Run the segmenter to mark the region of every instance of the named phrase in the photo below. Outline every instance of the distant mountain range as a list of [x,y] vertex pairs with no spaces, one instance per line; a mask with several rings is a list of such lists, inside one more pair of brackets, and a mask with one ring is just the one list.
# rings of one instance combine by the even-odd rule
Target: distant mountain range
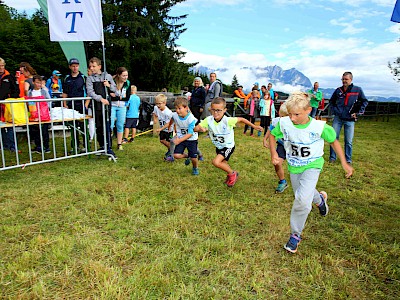
[[[284,70],[280,67],[276,65],[275,66],[259,67],[242,67],[241,70],[246,71],[250,71],[256,78],[256,80],[261,79],[267,78],[269,82],[273,83],[274,85],[281,84],[285,85],[297,86],[303,89],[309,89],[312,85],[310,79],[301,72],[293,68],[288,70]],[[217,74],[230,72],[227,68],[211,69],[207,67],[203,66],[197,66],[190,69],[198,72],[201,74],[208,74],[212,72],[216,72]],[[385,102],[400,102],[400,97],[391,97],[387,98],[378,96],[367,96],[368,100],[372,101]],[[323,91],[324,98],[330,98],[336,88],[321,88],[322,93]]]

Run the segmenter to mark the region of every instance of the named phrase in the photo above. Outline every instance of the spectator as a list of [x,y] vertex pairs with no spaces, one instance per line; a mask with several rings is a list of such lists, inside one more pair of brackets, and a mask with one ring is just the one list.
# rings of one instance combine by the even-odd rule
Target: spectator
[[[0,58],[0,101],[9,98],[18,98],[19,94],[19,90],[15,80],[14,76],[5,69],[6,63],[4,59]],[[18,148],[15,142],[14,135],[14,131],[12,127],[6,129],[2,128],[1,133],[4,148],[9,150],[15,152]],[[5,109],[2,103],[0,106],[0,111]]]
[[[353,76],[351,72],[344,72],[342,76],[342,87],[338,87],[332,95],[330,101],[334,118],[332,126],[336,133],[336,138],[338,141],[342,125],[344,129],[345,156],[347,163],[352,163],[352,143],[354,132],[355,121],[357,120],[358,116],[363,114],[368,103],[368,102],[361,87],[355,86],[352,84]],[[336,154],[333,148],[331,146],[329,161],[332,163],[336,161]]]
[[[38,153],[50,153],[49,142],[49,123],[41,123],[41,130],[38,125],[30,125],[31,134],[36,146],[33,152]],[[46,99],[50,99],[50,95],[46,90],[42,88],[42,81],[40,75],[33,75],[33,89],[28,90],[28,97],[38,97],[42,96]]]
[[29,63],[25,62],[21,62],[20,65],[20,69],[25,78],[24,85],[24,94],[19,96],[22,96],[20,97],[27,96],[28,96],[28,91],[34,88],[33,81],[33,76],[37,74],[35,69],[33,69]]
[[198,120],[196,125],[199,123],[201,115],[204,110],[205,101],[206,95],[206,93],[202,79],[199,77],[195,77],[193,83],[193,89],[191,94],[190,103],[190,109],[193,114],[194,117]]
[[243,86],[239,85],[235,91],[234,89],[233,98],[241,98],[239,99],[243,100],[247,97],[246,96],[243,91]]
[[311,96],[310,104],[312,108],[310,115],[313,118],[315,118],[318,108],[320,102],[323,98],[322,90],[321,92],[319,89],[319,83],[315,81],[313,89],[310,89],[308,92]]
[[[136,95],[137,91],[137,87],[133,84],[131,87],[131,94],[129,98],[129,100],[127,104],[128,107],[126,115],[125,129],[123,141],[122,143],[133,142],[136,134],[136,128],[138,124],[139,120],[139,110],[141,102],[140,98]],[[132,135],[128,142],[128,139],[130,128],[132,128]]]
[[122,143],[123,136],[124,130],[124,126],[126,118],[126,111],[127,101],[129,101],[130,95],[129,91],[130,87],[130,83],[128,79],[128,73],[127,69],[123,67],[119,67],[115,76],[116,90],[115,97],[111,97],[111,132],[112,132],[116,122],[117,134],[117,150],[123,150]]
[[278,98],[278,94],[274,91],[272,87],[272,83],[268,83],[267,90],[270,92],[271,98],[275,103],[275,100],[279,99]]
[[206,97],[205,100],[205,106],[203,116],[208,117],[206,116],[211,116],[210,108],[212,100],[215,98],[223,96],[222,95],[222,83],[221,81],[217,79],[217,76],[215,72],[211,72],[213,73],[210,73],[210,85],[207,91]]
[[[107,94],[110,93],[110,96],[115,97],[116,86],[112,76],[105,72],[101,72],[101,60],[96,57],[94,57],[89,60],[89,67],[92,74],[87,78],[86,87],[88,96],[95,100],[94,104],[96,133],[98,142],[100,146],[100,150],[106,150],[108,154],[116,158],[116,156],[111,147],[111,136],[109,116],[110,116],[109,102],[107,99]],[[106,129],[103,125],[103,110],[102,105],[105,105],[105,115],[104,116]],[[104,133],[106,133],[106,136],[104,140]]]
[[52,73],[52,77],[49,78],[46,83],[46,87],[48,88],[50,96],[52,99],[53,85],[57,84],[58,86],[58,92],[61,93],[62,91],[62,82],[60,78],[61,74],[62,75],[58,70],[54,70]]
[[[64,87],[62,95],[63,98],[81,98],[86,96],[86,76],[82,74],[79,70],[79,60],[75,58],[71,58],[69,61],[69,68],[71,72],[65,78],[64,83]],[[85,114],[84,104],[85,104],[84,100],[80,100],[68,101],[64,100],[62,105],[66,108],[73,109],[77,111],[82,114]],[[83,130],[84,126],[84,122],[76,121],[75,125],[79,127]],[[80,148],[79,133],[76,137],[76,149]],[[74,141],[71,141],[71,147],[75,148],[75,144]],[[83,135],[83,144],[85,144],[85,138]],[[87,100],[87,106],[91,100]],[[85,149],[81,149],[81,151],[85,151]],[[72,149],[73,152],[75,149]]]

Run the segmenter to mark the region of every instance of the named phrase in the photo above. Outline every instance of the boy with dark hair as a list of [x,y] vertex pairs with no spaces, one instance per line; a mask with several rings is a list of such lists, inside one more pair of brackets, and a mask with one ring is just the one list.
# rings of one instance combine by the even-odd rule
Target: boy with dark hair
[[[42,123],[40,129],[38,125],[34,125],[30,126],[31,134],[36,146],[33,152],[41,154],[42,153],[50,153],[49,142],[49,123]],[[33,89],[28,90],[28,97],[42,97],[45,99],[49,99],[51,98],[48,92],[42,86],[42,78],[38,75],[33,75]],[[48,107],[46,103],[44,103],[46,107]],[[40,120],[40,114],[39,117]]]
[[229,187],[233,187],[237,180],[239,175],[237,171],[232,170],[228,163],[230,157],[233,153],[235,149],[234,130],[236,123],[241,122],[258,130],[263,130],[260,126],[255,125],[246,119],[239,117],[229,117],[225,116],[226,108],[226,103],[225,99],[221,97],[212,99],[210,111],[212,115],[201,121],[195,128],[196,131],[204,132],[208,129],[211,140],[216,147],[216,153],[217,155],[212,162],[215,167],[219,168],[227,173],[227,177],[225,182]]
[[[87,95],[94,100],[94,114],[96,129],[97,140],[100,146],[100,150],[106,150],[107,154],[117,158],[111,147],[110,113],[111,109],[109,109],[110,102],[107,98],[108,94],[115,98],[116,86],[112,76],[105,72],[101,72],[101,60],[96,57],[94,57],[89,60],[89,68],[92,74],[87,79],[86,83]],[[105,115],[103,116],[103,112],[102,105],[104,105]],[[104,128],[103,122],[103,118],[105,119],[105,124],[106,128]],[[107,136],[104,138],[104,133]]]
[[[188,103],[188,98],[181,96],[176,98],[174,103],[176,110],[172,115],[170,122],[166,124],[162,127],[156,130],[159,132],[167,128],[171,128],[174,123],[176,127],[176,136],[172,139],[175,146],[173,157],[176,159],[186,158],[190,158],[193,167],[192,170],[192,175],[199,175],[198,162],[198,133],[194,131],[195,125],[196,127],[197,120],[189,110]],[[188,151],[188,154],[184,153],[184,151],[187,147]]]

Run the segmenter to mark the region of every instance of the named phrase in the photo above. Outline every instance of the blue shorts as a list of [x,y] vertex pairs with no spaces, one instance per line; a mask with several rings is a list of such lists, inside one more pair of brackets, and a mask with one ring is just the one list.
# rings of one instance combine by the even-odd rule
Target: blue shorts
[[217,148],[216,147],[216,152],[217,156],[219,154],[223,156],[225,161],[229,161],[230,156],[232,155],[235,149],[235,147],[231,148],[230,148],[225,147],[221,149]]
[[283,145],[279,143],[277,143],[276,152],[277,150],[278,157],[283,159],[286,160],[286,153],[285,149]]
[[137,118],[126,118],[125,124],[125,128],[136,128],[138,124],[139,119]]
[[184,141],[175,147],[174,154],[183,154],[185,149],[187,148],[188,150],[188,157],[193,158],[197,158],[197,150],[198,140],[186,140]]

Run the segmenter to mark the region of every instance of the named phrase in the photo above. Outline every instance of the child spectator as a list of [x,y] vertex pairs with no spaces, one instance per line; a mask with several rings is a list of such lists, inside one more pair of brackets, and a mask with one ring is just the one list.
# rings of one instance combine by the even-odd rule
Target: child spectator
[[266,132],[270,124],[271,120],[271,119],[275,117],[275,109],[274,102],[271,98],[270,94],[269,93],[265,93],[260,101],[260,126],[264,128],[264,137],[266,134]]
[[295,92],[289,98],[286,105],[290,116],[281,118],[274,129],[271,131],[270,142],[271,160],[274,165],[280,164],[282,160],[279,156],[276,150],[276,138],[282,138],[283,139],[291,182],[295,197],[292,208],[290,220],[291,234],[289,241],[283,246],[286,250],[292,253],[297,252],[298,246],[301,240],[301,234],[304,228],[308,215],[312,208],[312,203],[316,204],[322,216],[327,216],[329,209],[327,203],[327,193],[323,191],[320,192],[316,190],[318,179],[324,163],[323,155],[324,145],[324,141],[329,142],[338,155],[348,178],[353,174],[354,170],[346,161],[343,151],[338,140],[336,140],[336,134],[333,128],[324,122],[309,117],[311,110],[309,94],[301,92]]
[[[276,150],[278,157],[282,159],[279,163],[274,165],[275,171],[279,179],[278,185],[276,189],[275,188],[275,193],[282,193],[288,186],[285,176],[283,166],[283,161],[286,160],[286,152],[283,143],[283,139],[277,139],[277,145]],[[264,147],[269,149],[269,145],[268,140],[270,136],[270,132],[274,129],[276,125],[279,121],[281,117],[288,116],[286,105],[286,101],[280,106],[279,113],[279,117],[272,119],[271,124],[264,137],[263,143]],[[265,95],[269,96],[269,92]]]
[[62,82],[60,78],[61,74],[62,75],[58,70],[54,70],[52,73],[52,75],[46,82],[46,87],[48,88],[51,98],[53,98],[53,94],[52,96],[53,90],[53,86],[56,85],[57,85],[57,93],[61,93],[62,91]]
[[[174,103],[176,111],[172,115],[170,122],[157,130],[157,131],[161,131],[167,128],[171,128],[175,123],[177,136],[174,137],[173,142],[175,144],[174,157],[175,159],[186,158],[190,158],[193,166],[192,171],[192,175],[199,175],[198,162],[198,133],[194,131],[196,124],[197,120],[189,110],[187,97],[180,96],[176,98]],[[188,150],[188,154],[184,153],[184,151],[187,147]]]
[[127,103],[128,108],[126,116],[125,129],[123,143],[127,143],[130,130],[132,127],[132,135],[129,141],[129,142],[133,142],[136,134],[136,128],[138,124],[139,119],[139,115],[140,99],[136,94],[137,90],[137,86],[133,85],[131,87],[131,94],[129,99]]
[[[39,129],[39,125],[30,125],[31,135],[35,144],[33,152],[41,154],[43,151],[46,153],[51,153],[49,146],[49,123],[42,123]],[[38,97],[43,96],[45,100],[51,98],[49,94],[42,86],[42,81],[41,76],[37,75],[33,75],[33,89],[28,90],[28,97]]]
[[208,129],[211,140],[216,147],[216,156],[212,162],[214,166],[226,172],[227,173],[227,177],[225,181],[228,187],[233,187],[237,180],[239,175],[237,171],[232,170],[228,163],[229,160],[235,149],[234,130],[236,123],[241,122],[257,130],[261,130],[261,127],[255,125],[246,119],[239,117],[229,117],[225,116],[226,108],[226,103],[225,99],[221,97],[217,97],[212,100],[211,105],[211,111],[212,115],[203,120],[196,127],[194,130],[204,132]]
[[[260,94],[257,87],[253,87],[253,89],[250,97],[248,101],[244,104],[250,123],[254,123],[256,119],[258,116],[258,108],[260,96]],[[243,134],[246,134],[247,130],[249,126],[245,123],[247,125],[245,125]],[[251,132],[250,136],[254,137],[253,131],[255,127],[251,127]]]
[[[164,127],[164,126],[170,122],[173,112],[166,106],[167,98],[164,94],[158,94],[155,98],[155,104],[153,112],[153,124],[159,123],[160,128]],[[172,127],[166,127],[162,130],[157,130],[159,134],[160,143],[164,145],[168,149],[164,156],[164,160],[171,162],[175,161],[174,160],[173,155],[173,148],[171,152],[171,145],[170,141],[172,137],[173,133]]]
[[[111,109],[109,109],[110,102],[106,99],[109,91],[110,96],[115,97],[116,86],[112,76],[105,72],[101,72],[101,60],[95,57],[94,57],[89,60],[89,67],[92,74],[87,78],[86,85],[87,95],[94,100],[94,115],[96,130],[97,140],[100,146],[100,150],[106,150],[108,154],[116,158],[116,156],[111,147],[112,146],[111,142],[110,117],[110,113]],[[103,112],[102,105],[106,106],[104,109],[106,115],[103,117]],[[105,124],[106,128],[103,127],[103,118],[105,119]],[[104,134],[106,134],[106,138],[104,138]]]

